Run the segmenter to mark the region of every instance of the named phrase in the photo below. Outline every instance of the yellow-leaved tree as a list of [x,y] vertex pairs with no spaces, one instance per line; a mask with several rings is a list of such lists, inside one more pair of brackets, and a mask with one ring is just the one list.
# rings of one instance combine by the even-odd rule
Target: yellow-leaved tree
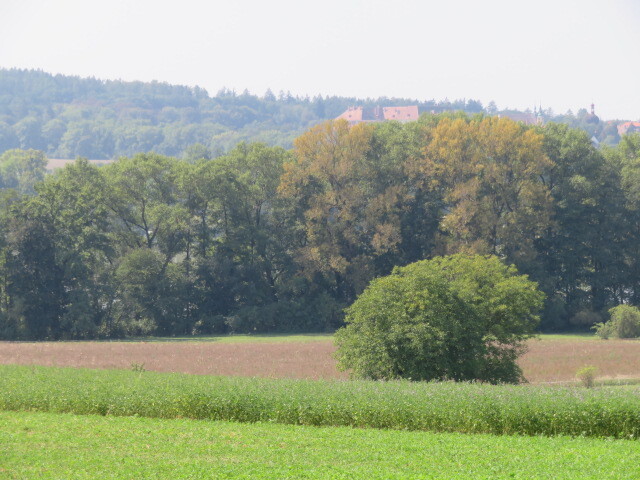
[[285,165],[285,170],[279,189],[281,195],[295,200],[299,229],[302,240],[295,257],[307,278],[317,278],[318,273],[333,286],[336,297],[346,302],[351,302],[375,274],[372,262],[376,257],[396,248],[400,240],[398,208],[403,196],[402,188],[393,182],[382,184],[367,180],[374,178],[375,162],[371,162],[368,156],[374,131],[374,126],[363,124],[350,127],[346,121],[329,121],[309,130],[295,141],[295,160]]
[[488,254],[495,254],[519,264],[529,262],[535,255],[534,241],[549,227],[552,203],[548,187],[544,184],[544,176],[551,164],[543,149],[542,136],[533,129],[505,118],[487,117],[467,119],[444,119],[433,129],[431,141],[426,149],[422,171],[444,190],[446,207],[441,225],[444,234],[441,241],[443,250],[448,253],[462,252]]

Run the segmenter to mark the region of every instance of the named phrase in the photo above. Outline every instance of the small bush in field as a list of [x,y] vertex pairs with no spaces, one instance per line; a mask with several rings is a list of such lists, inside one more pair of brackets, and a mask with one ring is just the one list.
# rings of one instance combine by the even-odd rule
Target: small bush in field
[[610,337],[619,338],[636,338],[640,337],[640,310],[636,307],[628,305],[619,305],[609,310],[610,320],[603,323],[598,323],[593,327],[600,338],[606,339]]
[[131,371],[140,373],[146,371],[145,364],[143,363],[135,363],[135,362],[131,364]]
[[598,369],[594,366],[586,366],[576,371],[576,376],[583,386],[587,388],[592,388],[594,384],[595,377]]

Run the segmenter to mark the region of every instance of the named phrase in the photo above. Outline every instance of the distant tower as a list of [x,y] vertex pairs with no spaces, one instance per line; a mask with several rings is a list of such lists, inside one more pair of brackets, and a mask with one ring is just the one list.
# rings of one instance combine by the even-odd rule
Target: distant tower
[[595,114],[595,107],[593,102],[590,106],[591,107],[591,111],[589,115],[587,115],[586,120],[587,123],[597,124],[600,120],[598,116],[596,115]]
[[536,111],[535,106],[534,109],[536,119],[536,123],[539,125],[543,125],[544,124],[543,111],[542,107],[540,104],[539,107]]

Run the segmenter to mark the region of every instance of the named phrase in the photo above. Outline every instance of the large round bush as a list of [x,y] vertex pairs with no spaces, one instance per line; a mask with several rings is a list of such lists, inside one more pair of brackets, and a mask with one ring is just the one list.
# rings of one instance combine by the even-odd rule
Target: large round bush
[[347,311],[346,326],[336,332],[337,356],[339,368],[350,371],[354,377],[376,379],[408,378],[414,380],[479,380],[493,383],[522,381],[522,374],[515,360],[524,352],[524,341],[532,336],[539,319],[537,315],[545,297],[525,275],[519,275],[515,267],[506,265],[494,256],[454,255],[417,262],[394,270],[391,275],[374,280]]

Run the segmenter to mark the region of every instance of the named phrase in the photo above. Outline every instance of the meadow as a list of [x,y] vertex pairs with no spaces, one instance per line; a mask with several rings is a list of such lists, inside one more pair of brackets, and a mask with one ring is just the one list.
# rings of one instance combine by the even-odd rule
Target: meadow
[[[143,365],[147,370],[208,375],[225,375],[274,378],[327,379],[347,379],[348,374],[337,371],[333,355],[335,348],[330,335],[288,335],[240,336],[212,337],[154,338],[135,341],[73,342],[0,342],[0,364],[38,365],[114,369],[128,369],[133,365]],[[640,379],[640,340],[600,340],[592,335],[542,335],[528,342],[529,351],[519,361],[527,381],[536,384],[573,382],[577,370],[587,365],[597,366],[599,379],[627,381]]]
[[290,479],[532,479],[637,479],[640,462],[640,448],[636,441],[559,437],[536,437],[448,434],[334,427],[326,428],[258,423],[207,422],[182,419],[167,420],[26,412],[0,412],[0,479],[118,479]]

